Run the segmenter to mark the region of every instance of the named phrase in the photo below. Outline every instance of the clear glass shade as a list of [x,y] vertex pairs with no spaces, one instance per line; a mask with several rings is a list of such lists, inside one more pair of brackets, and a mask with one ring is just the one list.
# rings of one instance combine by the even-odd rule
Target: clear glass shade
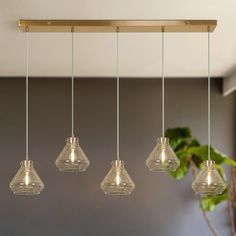
[[169,144],[169,139],[165,137],[166,138],[159,138],[157,139],[157,143],[155,147],[150,154],[146,161],[146,165],[149,169],[151,171],[168,172],[172,172],[176,170],[179,167],[180,163],[179,159],[178,158],[173,150]]
[[85,171],[88,167],[90,163],[88,159],[85,154],[81,148],[79,144],[79,139],[76,137],[70,137],[66,139],[66,144],[65,146],[59,155],[55,162],[56,165],[59,170],[65,172],[80,172]]
[[112,166],[108,173],[105,177],[101,184],[101,188],[105,194],[110,195],[130,195],[135,188],[135,185],[131,178],[125,169],[124,164],[124,162],[120,160],[116,160],[111,163]]
[[192,185],[192,187],[197,194],[204,195],[218,195],[222,193],[226,188],[227,186],[226,184],[219,173],[215,167],[215,165],[214,161],[210,160],[206,160],[208,161],[204,161],[204,169],[199,172]]
[[40,194],[40,192],[44,189],[44,185],[42,181],[35,170],[33,166],[33,161],[29,160],[25,160],[20,162],[20,168],[10,183],[10,188],[13,192],[14,194],[21,195],[33,195]]

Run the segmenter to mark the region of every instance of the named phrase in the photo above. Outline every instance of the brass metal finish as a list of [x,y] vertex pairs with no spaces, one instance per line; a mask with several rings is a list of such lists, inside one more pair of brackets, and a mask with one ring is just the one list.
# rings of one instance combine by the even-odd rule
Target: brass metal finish
[[217,24],[217,20],[19,20],[19,26],[25,33],[28,27],[29,32],[71,32],[72,27],[75,32],[117,32],[117,28],[120,32],[162,32],[164,27],[165,32],[206,32],[210,31],[213,32]]
[[210,32],[211,32],[211,30],[209,26],[208,25],[207,31]]

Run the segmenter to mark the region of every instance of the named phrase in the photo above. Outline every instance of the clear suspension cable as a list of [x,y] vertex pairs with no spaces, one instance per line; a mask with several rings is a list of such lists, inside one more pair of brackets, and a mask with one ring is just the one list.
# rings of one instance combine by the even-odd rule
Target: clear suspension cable
[[208,160],[212,159],[211,158],[210,152],[211,140],[211,79],[210,68],[211,70],[210,65],[210,48],[211,50],[210,45],[211,47],[210,42],[210,31],[208,28]]
[[120,148],[119,145],[119,107],[120,109],[119,104],[119,84],[120,86],[119,82],[120,78],[119,77],[119,31],[117,28],[117,35],[116,33],[117,38],[116,43],[117,43],[116,48],[117,63],[116,67],[117,71],[116,70],[117,74],[117,160],[120,160],[119,149]]
[[71,52],[72,58],[71,63],[72,61],[71,70],[72,70],[71,73],[71,134],[73,138],[74,136],[74,31],[72,27],[71,36]]
[[162,136],[164,139],[165,135],[165,106],[164,108],[165,104],[165,100],[164,102],[165,96],[164,90],[165,88],[165,84],[164,67],[164,45],[165,47],[164,42],[164,28],[162,31]]
[[29,160],[29,144],[28,146],[29,141],[27,140],[29,140],[28,136],[29,132],[29,121],[28,117],[29,111],[28,92],[29,88],[28,90],[29,72],[29,33],[27,28],[26,33],[26,82],[25,80],[26,84],[26,160]]

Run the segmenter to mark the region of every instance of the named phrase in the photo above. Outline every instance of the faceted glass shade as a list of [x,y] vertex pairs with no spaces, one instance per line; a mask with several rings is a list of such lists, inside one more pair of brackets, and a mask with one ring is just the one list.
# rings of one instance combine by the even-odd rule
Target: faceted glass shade
[[112,161],[112,166],[108,173],[105,177],[101,184],[101,188],[105,194],[110,195],[129,195],[135,189],[135,185],[134,183],[125,169],[124,164],[124,162],[120,160],[114,160],[116,161]]
[[86,170],[90,163],[88,159],[85,154],[81,148],[79,144],[79,139],[76,137],[70,137],[66,139],[66,144],[65,146],[59,155],[55,162],[56,165],[59,170],[65,172],[81,172]]
[[157,140],[157,144],[153,150],[150,154],[146,161],[146,165],[149,169],[151,171],[157,172],[155,171],[164,172],[172,172],[176,170],[179,167],[180,163],[180,162],[174,151],[172,149],[170,145],[169,144],[169,139],[165,137],[166,138],[158,138]]
[[222,193],[226,188],[227,186],[215,167],[215,165],[214,161],[210,160],[206,160],[208,161],[204,161],[204,169],[200,171],[193,183],[192,186],[192,187],[197,194],[204,195],[218,195]]
[[21,167],[20,168],[10,183],[10,188],[13,192],[14,194],[19,195],[33,195],[40,194],[40,192],[44,189],[44,185],[42,181],[35,170],[33,166],[33,161],[29,160],[25,160],[20,163]]

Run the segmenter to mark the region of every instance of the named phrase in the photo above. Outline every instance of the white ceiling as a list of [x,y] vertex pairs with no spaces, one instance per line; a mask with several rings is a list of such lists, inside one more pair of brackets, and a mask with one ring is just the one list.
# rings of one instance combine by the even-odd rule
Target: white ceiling
[[[218,26],[212,36],[212,76],[225,76],[232,72],[236,66],[236,28],[234,24],[236,20],[236,0],[230,0],[150,0],[24,0],[0,0],[0,76],[23,76],[25,72],[25,35],[17,28],[17,20],[22,18],[27,19],[218,19]],[[170,77],[202,77],[207,75],[207,35],[203,33],[167,33],[166,38],[166,75]],[[161,75],[161,47],[160,34],[156,33],[144,34],[139,33],[131,34],[120,34],[120,76],[135,77],[155,77]],[[53,33],[35,33],[30,35],[30,76],[69,76],[71,68],[71,34]],[[75,60],[76,66],[75,70],[77,76],[115,76],[116,69],[115,42],[115,34],[108,34],[93,33],[76,35]]]

